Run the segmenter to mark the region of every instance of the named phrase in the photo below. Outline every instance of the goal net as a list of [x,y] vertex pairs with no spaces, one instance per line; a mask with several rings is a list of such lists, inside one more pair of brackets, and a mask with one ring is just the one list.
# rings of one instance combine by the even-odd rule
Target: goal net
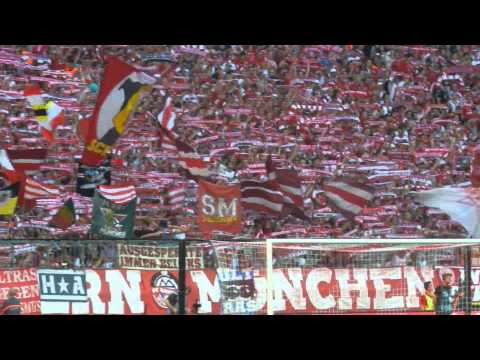
[[451,274],[450,298],[452,314],[480,314],[480,241],[464,239],[342,239],[269,239],[261,243],[214,243],[217,260],[217,272],[221,294],[221,308],[223,314],[347,314],[429,315],[436,313],[425,307],[425,286],[430,282],[434,290],[441,285],[443,274]]

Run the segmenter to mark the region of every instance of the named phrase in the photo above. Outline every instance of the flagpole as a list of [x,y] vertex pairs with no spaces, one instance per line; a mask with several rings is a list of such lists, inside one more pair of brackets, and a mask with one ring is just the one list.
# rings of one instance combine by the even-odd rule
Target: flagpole
[[179,246],[178,257],[179,260],[178,265],[178,310],[177,315],[186,315],[185,307],[186,301],[185,302],[186,292],[186,240],[182,239],[179,241],[178,248]]
[[[465,249],[464,260],[465,294],[464,294],[466,301],[465,300],[466,307],[465,311],[466,315],[471,315],[472,307],[472,291],[471,287],[472,285],[471,280],[472,280],[471,276],[472,268],[472,259],[471,246],[467,246]],[[470,237],[473,239],[473,236]]]

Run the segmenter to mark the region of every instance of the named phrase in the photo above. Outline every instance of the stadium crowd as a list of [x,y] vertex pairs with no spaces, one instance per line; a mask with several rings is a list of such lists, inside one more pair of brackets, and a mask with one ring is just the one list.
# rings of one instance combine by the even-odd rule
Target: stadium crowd
[[[102,58],[111,54],[157,78],[152,94],[142,99],[112,153],[112,183],[126,180],[135,183],[139,199],[135,227],[136,236],[172,234],[179,237],[202,238],[195,221],[196,183],[186,178],[176,163],[162,152],[156,117],[163,108],[165,93],[172,97],[176,115],[176,133],[208,160],[210,168],[220,170],[215,180],[221,183],[250,178],[266,178],[265,164],[268,154],[272,154],[277,166],[295,169],[301,178],[304,190],[304,209],[311,223],[290,216],[283,218],[245,211],[241,238],[257,240],[267,237],[464,237],[466,231],[440,211],[424,207],[413,201],[411,192],[456,184],[469,184],[471,164],[480,134],[480,47],[463,45],[413,46],[359,45],[218,45],[172,45],[4,46],[0,50],[0,69],[0,146],[20,148],[46,147],[34,118],[22,95],[26,83],[35,81],[65,109],[65,124],[56,129],[56,139],[49,149],[47,163],[32,176],[36,181],[61,186],[57,209],[68,196],[73,198],[79,214],[76,225],[64,231],[48,227],[53,199],[36,205],[32,210],[17,209],[15,215],[0,218],[0,236],[4,239],[87,238],[92,208],[91,199],[75,194],[76,172],[83,149],[81,123],[91,115],[102,77]],[[373,186],[376,190],[372,205],[351,221],[329,208],[323,192],[323,182],[342,176]],[[185,187],[185,200],[181,207],[172,210],[167,206],[169,186]],[[233,239],[227,234],[213,234],[214,239]],[[170,178],[162,186],[158,187],[158,177]]]

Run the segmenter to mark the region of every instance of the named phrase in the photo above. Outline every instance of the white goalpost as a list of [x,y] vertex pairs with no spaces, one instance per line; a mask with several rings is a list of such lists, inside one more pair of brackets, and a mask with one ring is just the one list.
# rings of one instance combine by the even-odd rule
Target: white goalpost
[[431,282],[433,286],[438,286],[443,273],[447,272],[453,275],[453,287],[462,292],[462,300],[456,306],[457,310],[468,314],[472,313],[472,305],[477,301],[480,307],[480,263],[478,262],[480,253],[480,239],[416,239],[407,238],[403,239],[266,239],[263,256],[265,261],[266,315],[278,313],[290,314],[297,313],[322,314],[404,314],[423,313],[419,302],[427,282]]

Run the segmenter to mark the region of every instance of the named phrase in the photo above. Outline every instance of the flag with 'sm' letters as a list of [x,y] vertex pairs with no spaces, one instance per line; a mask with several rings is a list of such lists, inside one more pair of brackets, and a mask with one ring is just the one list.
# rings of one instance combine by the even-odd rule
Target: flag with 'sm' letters
[[205,233],[210,233],[214,231],[220,231],[230,233],[240,233],[242,225],[241,216],[241,196],[240,185],[229,186],[218,185],[201,180],[199,183],[197,202],[198,225],[201,231]]

